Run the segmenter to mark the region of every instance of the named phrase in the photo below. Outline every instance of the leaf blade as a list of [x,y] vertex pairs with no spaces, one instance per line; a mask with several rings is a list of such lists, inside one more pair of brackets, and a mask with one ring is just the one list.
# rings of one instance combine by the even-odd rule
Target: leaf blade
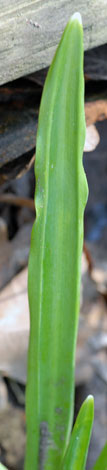
[[107,440],[96,462],[94,466],[93,466],[91,470],[107,470]]
[[68,449],[65,456],[62,470],[84,470],[85,468],[86,461],[89,444],[91,435],[92,428],[94,415],[94,406],[93,397],[89,395],[82,405],[79,412],[72,432],[69,445],[68,444]]
[[31,326],[28,365],[28,379],[26,407],[28,434],[28,441],[25,468],[29,470],[30,466],[37,469],[38,451],[43,462],[43,468],[59,468],[67,445],[73,418],[74,381],[75,352],[78,321],[80,281],[80,267],[83,238],[83,214],[87,196],[87,186],[82,164],[82,157],[85,135],[84,99],[83,60],[83,38],[82,27],[78,19],[70,20],[66,28],[50,69],[46,80],[40,110],[37,140],[36,170],[37,186],[35,198],[37,219],[33,227],[29,265],[29,295]]

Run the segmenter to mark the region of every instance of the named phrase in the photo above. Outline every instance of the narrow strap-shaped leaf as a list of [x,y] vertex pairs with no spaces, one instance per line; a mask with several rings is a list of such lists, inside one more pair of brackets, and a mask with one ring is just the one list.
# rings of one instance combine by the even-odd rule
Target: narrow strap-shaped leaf
[[102,450],[95,464],[91,470],[107,470],[107,440],[105,444],[105,445]]
[[70,19],[65,30],[49,71],[45,84],[40,109],[36,153],[36,192],[35,199],[37,219],[32,231],[29,265],[29,274],[28,285],[30,312],[30,337],[28,361],[28,379],[26,399],[27,434],[27,442],[25,466],[25,470],[59,470],[67,445],[71,429],[73,417],[74,385],[75,352],[77,332],[80,289],[80,277],[81,255],[83,240],[83,215],[87,197],[87,185],[82,163],[82,158],[85,135],[84,100],[83,59],[83,33],[80,15],[76,14]]
[[68,449],[65,456],[63,466],[62,465],[62,470],[84,470],[86,462],[87,455],[90,439],[93,421],[94,413],[94,407],[93,398],[92,396],[88,396],[88,397],[84,402],[82,405],[78,415],[70,438],[70,442],[68,446]]

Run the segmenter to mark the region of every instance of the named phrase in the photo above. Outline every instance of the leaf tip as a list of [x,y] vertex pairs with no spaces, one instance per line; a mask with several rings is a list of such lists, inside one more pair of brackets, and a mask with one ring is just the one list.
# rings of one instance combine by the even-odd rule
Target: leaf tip
[[93,395],[89,394],[91,395],[88,395],[88,398],[87,396],[86,401],[89,401],[94,404],[94,399]]
[[91,394],[89,395],[88,396],[85,401],[85,402],[87,405],[88,410],[90,410],[90,416],[93,420],[94,414],[94,398]]
[[75,13],[71,16],[70,21],[72,22],[76,20],[78,21],[81,26],[82,24],[82,18],[80,13],[78,12]]

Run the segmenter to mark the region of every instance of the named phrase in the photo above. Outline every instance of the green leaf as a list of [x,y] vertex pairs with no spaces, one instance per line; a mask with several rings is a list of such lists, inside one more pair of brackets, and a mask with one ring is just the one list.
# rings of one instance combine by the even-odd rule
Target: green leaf
[[74,387],[75,355],[78,321],[80,290],[81,256],[83,241],[83,216],[88,193],[86,179],[83,168],[82,159],[85,135],[84,97],[83,58],[83,33],[80,15],[76,13],[67,24],[46,79],[40,108],[36,150],[36,164],[35,168],[36,184],[35,204],[36,208],[36,222],[33,227],[29,263],[28,289],[30,310],[30,336],[28,360],[28,375],[26,399],[27,441],[25,469],[59,470],[67,445],[72,426],[74,407]]
[[8,470],[7,467],[5,467],[1,462],[0,464],[0,470]]
[[100,455],[97,460],[95,464],[91,470],[107,470],[107,443],[106,441],[105,445],[102,450]]
[[94,404],[93,397],[89,395],[82,405],[76,420],[71,436],[67,451],[65,456],[64,461],[62,468],[62,470],[84,470],[86,462],[87,455],[90,439],[92,429],[94,413]]

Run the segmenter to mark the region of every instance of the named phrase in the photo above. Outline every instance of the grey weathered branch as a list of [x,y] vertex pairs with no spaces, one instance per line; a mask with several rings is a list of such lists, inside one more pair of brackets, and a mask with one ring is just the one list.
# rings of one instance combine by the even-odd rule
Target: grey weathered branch
[[50,64],[55,50],[65,26],[70,16],[76,11],[80,11],[83,20],[84,32],[84,45],[85,49],[89,49],[107,42],[107,5],[106,0],[50,0],[17,0],[17,3],[13,0],[1,0],[0,3],[0,84],[2,84],[45,67]]

